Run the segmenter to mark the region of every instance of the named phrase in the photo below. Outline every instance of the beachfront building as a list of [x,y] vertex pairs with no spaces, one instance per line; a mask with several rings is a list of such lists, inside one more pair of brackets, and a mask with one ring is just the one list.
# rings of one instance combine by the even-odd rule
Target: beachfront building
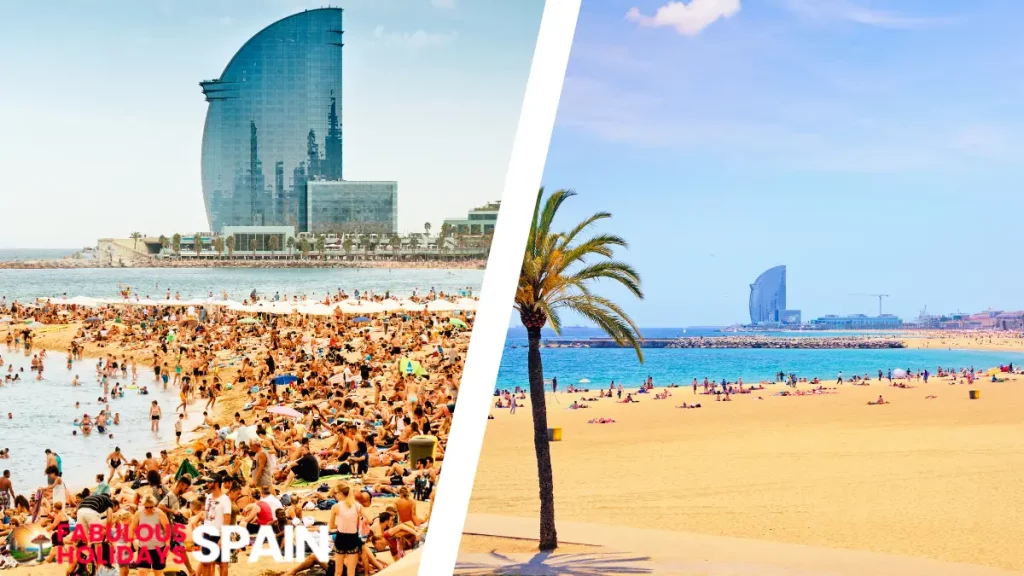
[[305,210],[298,227],[300,231],[315,234],[330,234],[336,237],[346,234],[365,234],[388,235],[396,234],[398,230],[397,211],[397,181],[315,181],[307,183]]
[[750,286],[749,307],[750,320],[753,325],[777,323],[782,323],[782,312],[786,310],[786,268],[783,264],[763,272]]
[[224,235],[224,226],[299,226],[300,213],[304,219],[307,182],[342,180],[342,8],[324,8],[303,11],[278,21],[261,30],[239,49],[218,78],[199,83],[208,105],[202,144],[202,186],[205,206],[211,230]]
[[493,233],[500,208],[500,200],[470,210],[465,218],[446,218],[442,226],[452,234],[457,234],[473,236],[481,236]]
[[903,323],[902,320],[894,315],[886,314],[878,316],[869,316],[858,314],[845,316],[833,315],[828,315],[812,320],[811,325],[817,329],[842,330],[873,329],[893,329],[901,327]]

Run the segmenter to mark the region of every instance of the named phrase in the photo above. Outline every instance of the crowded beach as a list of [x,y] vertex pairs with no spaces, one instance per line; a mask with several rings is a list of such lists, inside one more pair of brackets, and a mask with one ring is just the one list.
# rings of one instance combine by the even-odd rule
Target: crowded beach
[[[455,404],[476,301],[469,288],[452,294],[432,290],[400,298],[392,294],[341,290],[315,299],[299,295],[253,295],[239,302],[211,292],[206,299],[185,299],[170,290],[153,299],[122,286],[110,299],[62,296],[26,302],[0,300],[0,356],[21,355],[31,359],[29,375],[4,368],[5,386],[31,386],[43,377],[46,355],[67,356],[68,386],[94,387],[102,408],[95,414],[84,413],[74,423],[73,435],[108,435],[119,426],[118,398],[151,390],[175,390],[180,401],[174,406],[152,402],[147,409],[152,433],[174,430],[173,441],[141,454],[96,448],[94,482],[64,481],[62,456],[41,446],[38,454],[9,452],[0,445],[0,469],[37,467],[39,485],[12,486],[9,470],[0,480],[0,569],[42,562],[32,570],[41,573],[75,542],[61,536],[71,527],[99,523],[111,525],[152,517],[190,528],[223,521],[208,510],[225,501],[228,521],[254,532],[268,525],[282,538],[286,527],[330,525],[336,554],[326,563],[311,555],[301,565],[199,564],[193,560],[173,566],[154,551],[168,542],[144,542],[154,562],[55,567],[53,573],[95,574],[104,570],[173,571],[191,575],[287,568],[291,573],[375,574],[424,542]],[[178,543],[191,551],[195,542]]]

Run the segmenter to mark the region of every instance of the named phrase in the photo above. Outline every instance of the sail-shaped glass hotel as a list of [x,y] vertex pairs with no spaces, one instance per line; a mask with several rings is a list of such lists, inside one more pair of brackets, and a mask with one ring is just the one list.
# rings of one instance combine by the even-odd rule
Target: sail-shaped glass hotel
[[[219,78],[199,83],[209,105],[202,143],[202,182],[206,211],[212,231],[218,232],[225,226],[257,226],[290,225],[301,231],[308,231],[306,182],[313,181],[342,181],[342,90],[343,10],[337,7],[304,11],[277,21],[253,36],[233,57]],[[382,196],[383,201],[394,202],[394,194]]]

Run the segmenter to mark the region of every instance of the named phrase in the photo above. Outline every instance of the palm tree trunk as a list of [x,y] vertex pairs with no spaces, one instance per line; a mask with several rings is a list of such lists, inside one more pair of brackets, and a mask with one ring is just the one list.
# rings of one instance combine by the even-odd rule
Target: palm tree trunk
[[549,438],[548,440],[545,388],[540,347],[541,332],[540,328],[529,327],[528,332],[529,343],[528,366],[530,389],[530,400],[533,420],[534,444],[537,459],[540,505],[540,533],[539,548],[542,552],[557,549],[557,536],[555,524],[554,509],[553,480]]

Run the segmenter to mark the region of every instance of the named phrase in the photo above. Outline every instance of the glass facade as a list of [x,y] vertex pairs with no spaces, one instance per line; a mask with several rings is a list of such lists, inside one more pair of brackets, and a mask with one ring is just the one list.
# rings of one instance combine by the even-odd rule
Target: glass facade
[[304,226],[300,225],[300,230],[320,234],[332,233],[339,234],[357,233],[376,234],[390,234],[397,233],[397,182],[369,182],[347,181],[333,182],[320,181],[307,183],[308,194],[306,202],[307,211]]
[[208,107],[202,145],[202,182],[205,205],[211,229],[219,233],[224,226],[299,225],[308,181],[342,179],[342,8],[326,8],[305,11],[282,19],[257,33],[235,54],[218,79],[200,82]]
[[752,324],[781,321],[781,312],[786,310],[786,266],[777,266],[764,272],[750,285],[751,291],[749,299],[749,311]]

